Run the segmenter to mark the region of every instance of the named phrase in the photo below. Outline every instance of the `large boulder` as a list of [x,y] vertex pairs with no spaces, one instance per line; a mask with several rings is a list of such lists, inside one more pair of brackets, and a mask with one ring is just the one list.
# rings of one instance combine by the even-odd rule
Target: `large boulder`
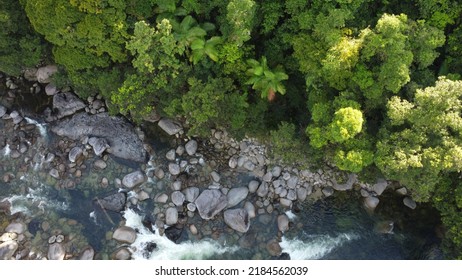
[[203,191],[195,201],[196,206],[201,217],[206,220],[212,219],[215,215],[222,211],[226,207],[228,203],[227,198],[221,191],[214,189],[209,189]]
[[120,192],[110,195],[98,200],[100,204],[100,206],[107,210],[118,212],[122,211],[124,209],[126,201],[126,194],[122,192]]
[[65,93],[59,93],[54,95],[53,98],[53,107],[56,113],[57,118],[62,118],[66,116],[69,116],[84,108],[85,108],[85,106],[84,102],[77,97],[77,96],[72,93],[68,92],[63,92]]
[[92,115],[82,112],[74,115],[69,119],[64,119],[59,121],[52,126],[51,130],[58,135],[68,137],[72,139],[77,140],[87,137],[97,137],[107,139],[108,143],[111,147],[108,152],[119,158],[140,162],[147,162],[147,155],[142,142],[139,138],[133,126],[123,118],[114,116],[110,116],[106,113]]
[[113,239],[117,240],[117,241],[130,244],[134,242],[135,241],[137,236],[136,232],[133,228],[125,226],[121,226],[114,231],[113,235]]
[[228,208],[231,208],[237,205],[246,198],[249,192],[248,188],[246,187],[240,187],[236,188],[231,188],[227,195],[228,201]]
[[146,181],[146,177],[144,173],[140,171],[136,171],[129,174],[125,175],[123,179],[122,180],[122,184],[126,187],[130,189],[134,188],[140,185]]
[[46,65],[48,66],[41,67],[37,69],[36,74],[36,78],[39,83],[50,83],[51,81],[51,76],[56,73],[58,69],[56,65]]
[[241,208],[237,209],[226,210],[224,213],[224,220],[227,225],[233,229],[239,232],[243,233],[247,232],[250,226],[250,222],[248,213],[245,209]]

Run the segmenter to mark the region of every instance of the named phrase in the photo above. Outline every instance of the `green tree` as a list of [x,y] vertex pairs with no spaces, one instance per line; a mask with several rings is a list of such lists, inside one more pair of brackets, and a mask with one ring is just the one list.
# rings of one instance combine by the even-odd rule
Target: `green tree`
[[0,71],[4,72],[10,75],[19,75],[23,68],[34,66],[39,63],[43,52],[42,43],[38,34],[34,33],[24,13],[24,9],[20,4],[18,0],[4,0],[0,6]]
[[451,172],[460,172],[462,168],[462,119],[461,115],[462,111],[461,101],[462,93],[462,82],[440,78],[433,87],[428,87],[422,90],[417,90],[413,102],[407,101],[397,98],[393,98],[388,103],[388,116],[390,120],[390,125],[382,131],[380,140],[377,144],[377,151],[376,164],[387,177],[398,181],[409,188],[412,192],[415,199],[419,201],[428,201],[434,191],[436,186],[441,179]]
[[266,57],[262,57],[259,62],[253,59],[246,60],[249,67],[246,73],[251,78],[245,83],[252,86],[253,90],[258,90],[261,94],[261,98],[266,98],[270,101],[274,99],[276,91],[277,92],[283,95],[286,93],[285,88],[281,81],[288,80],[288,75],[279,68],[272,70],[268,67]]

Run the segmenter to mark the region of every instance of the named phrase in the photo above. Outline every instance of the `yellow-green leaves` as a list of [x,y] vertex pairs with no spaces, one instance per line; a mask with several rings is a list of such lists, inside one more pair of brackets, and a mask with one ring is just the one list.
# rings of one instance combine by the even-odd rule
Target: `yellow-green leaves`
[[352,138],[356,135],[361,132],[363,123],[364,122],[361,110],[354,109],[350,107],[342,108],[335,112],[333,120],[330,126],[330,130],[331,136],[332,141],[340,143]]

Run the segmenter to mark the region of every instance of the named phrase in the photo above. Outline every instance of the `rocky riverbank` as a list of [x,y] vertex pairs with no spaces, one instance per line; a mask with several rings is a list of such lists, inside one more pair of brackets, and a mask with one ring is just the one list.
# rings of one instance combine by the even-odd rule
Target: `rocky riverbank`
[[[139,230],[128,226],[121,215],[128,210],[145,211],[143,222],[145,227],[178,243],[187,240],[216,240],[222,242],[233,242],[243,248],[256,247],[258,251],[251,258],[288,258],[287,254],[283,254],[280,242],[284,234],[302,225],[293,223],[287,213],[298,211],[298,205],[306,201],[313,201],[333,195],[335,191],[359,191],[364,199],[364,207],[373,212],[380,202],[380,196],[386,189],[393,189],[402,196],[405,205],[413,209],[417,204],[408,196],[405,188],[399,188],[381,178],[374,184],[359,182],[355,174],[345,174],[329,167],[317,170],[300,170],[294,167],[275,165],[269,160],[267,147],[250,137],[238,142],[224,131],[212,131],[209,139],[194,139],[186,137],[182,125],[172,120],[155,117],[149,120],[169,137],[171,148],[159,150],[149,143],[149,139],[141,129],[133,127],[125,118],[108,116],[104,100],[99,95],[82,101],[68,89],[59,89],[50,83],[50,75],[57,70],[52,66],[26,71],[24,78],[32,84],[25,89],[22,82],[9,77],[0,78],[5,87],[1,89],[0,128],[3,132],[0,138],[0,169],[5,187],[13,189],[24,196],[34,197],[34,191],[47,186],[64,198],[60,207],[68,207],[72,191],[80,191],[95,210],[93,216],[99,214],[96,223],[110,223],[110,230],[103,234],[102,249],[94,249],[83,233],[85,227],[78,219],[61,217],[56,214],[56,206],[47,205],[44,198],[32,203],[37,213],[18,211],[14,197],[0,197],[0,259],[130,259],[137,249],[131,246],[138,238]],[[27,94],[50,96],[51,102],[42,115],[43,123],[38,122],[11,105],[19,97]],[[265,224],[269,231],[262,235],[252,229],[254,224]],[[144,250],[150,254],[155,254],[155,244],[147,243]],[[392,222],[383,232],[392,232]]]

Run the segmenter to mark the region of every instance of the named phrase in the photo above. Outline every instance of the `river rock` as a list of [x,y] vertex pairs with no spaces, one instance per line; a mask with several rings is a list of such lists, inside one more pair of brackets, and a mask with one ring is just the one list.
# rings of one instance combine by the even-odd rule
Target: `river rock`
[[334,183],[333,184],[333,189],[339,191],[343,191],[350,190],[352,189],[354,184],[357,180],[357,175],[352,173],[348,175],[348,179],[346,183],[342,184],[338,184],[334,177],[333,179]]
[[95,253],[94,249],[90,246],[87,246],[87,247],[83,249],[79,256],[79,260],[93,260],[94,258]]
[[398,189],[397,188],[396,193],[397,193],[404,196],[405,195],[407,195],[407,189],[404,187],[402,187]]
[[283,214],[282,214],[278,216],[277,221],[279,231],[283,232],[283,233],[289,230],[289,220],[287,215]]
[[198,231],[195,225],[193,224],[192,223],[189,227],[191,234],[196,235],[198,234]]
[[101,156],[106,149],[110,148],[110,147],[106,139],[102,138],[94,137],[90,137],[88,140],[88,144],[92,146],[94,152],[96,156]]
[[107,151],[117,157],[138,162],[146,162],[147,155],[142,142],[131,124],[123,118],[114,116],[110,116],[106,113],[92,115],[82,112],[74,115],[69,119],[62,119],[52,126],[51,130],[58,135],[68,137],[74,140],[78,140],[87,137],[96,137],[106,139],[111,148]]
[[119,212],[123,210],[125,206],[126,200],[126,194],[122,192],[119,192],[105,197],[101,199],[99,199],[99,202],[104,209],[116,212]]
[[256,212],[255,207],[251,202],[247,201],[244,205],[244,209],[248,212],[249,218],[251,219],[256,217]]
[[257,190],[260,184],[258,181],[254,180],[253,180],[249,182],[248,187],[250,193],[255,193]]
[[195,212],[197,207],[196,206],[194,203],[188,203],[187,206],[188,211],[193,212]]
[[381,178],[377,180],[376,185],[375,183],[372,187],[372,190],[379,196],[384,192],[388,185],[388,184],[386,180],[382,178]]
[[296,176],[291,176],[287,182],[287,187],[290,189],[295,189],[297,184],[299,180],[300,179]]
[[196,206],[201,217],[206,220],[212,219],[215,215],[222,211],[226,207],[228,203],[227,198],[221,191],[214,189],[208,189],[203,191],[195,201]]
[[52,96],[59,92],[55,84],[51,83],[50,82],[47,86],[46,84],[45,91],[46,95],[51,96]]
[[134,188],[140,185],[146,181],[147,179],[144,173],[140,171],[136,171],[129,174],[125,175],[123,179],[122,180],[122,184],[126,187],[130,189]]
[[379,200],[378,198],[373,196],[369,196],[364,199],[364,204],[366,207],[368,209],[373,211],[377,206],[379,204]]
[[210,174],[211,177],[214,182],[219,182],[221,178],[219,174],[215,171],[212,171]]
[[131,254],[129,250],[128,249],[123,247],[123,248],[118,249],[117,251],[113,253],[112,258],[112,259],[117,260],[129,260],[131,258]]
[[185,200],[185,196],[182,192],[178,191],[174,191],[171,195],[171,199],[173,203],[177,206],[182,206]]
[[234,188],[230,189],[227,195],[228,203],[227,208],[231,208],[237,205],[246,198],[249,192],[248,188],[244,187],[237,187],[239,188]]
[[292,201],[288,199],[284,198],[280,198],[279,201],[281,206],[288,208],[290,208],[292,205]]
[[233,229],[239,232],[243,233],[247,232],[250,226],[250,223],[248,214],[246,210],[242,208],[238,208],[240,209],[236,209],[226,210],[224,213],[224,220],[227,225]]
[[162,118],[158,123],[159,127],[163,130],[168,134],[170,135],[174,135],[181,132],[182,130],[182,126],[178,123],[172,120],[164,118]]
[[26,68],[24,71],[24,78],[28,81],[32,82],[36,82],[37,80],[37,68]]
[[197,141],[193,140],[191,140],[187,142],[185,146],[185,149],[188,155],[193,156],[196,152],[197,151],[198,145]]
[[53,108],[56,113],[57,118],[62,118],[66,116],[69,116],[75,113],[80,110],[84,109],[85,105],[83,101],[78,98],[77,96],[72,93],[68,92],[63,92],[65,93],[59,93],[54,95],[53,98]]
[[165,173],[163,169],[159,167],[160,168],[156,168],[154,172],[155,176],[159,179],[163,179],[165,175]]
[[177,223],[178,221],[178,211],[176,208],[172,207],[171,207],[167,209],[165,213],[166,224],[169,225],[173,225]]
[[0,242],[3,242],[15,240],[18,238],[18,234],[14,232],[7,232],[3,233],[0,237]]
[[6,107],[5,107],[1,105],[0,106],[0,118],[4,116],[5,115],[7,111]]
[[49,245],[48,252],[47,256],[49,260],[63,260],[66,254],[64,246],[62,243],[54,243]]
[[171,161],[174,161],[176,157],[176,154],[175,149],[170,149],[166,154],[166,158]]
[[169,163],[168,167],[169,171],[170,174],[175,176],[179,174],[180,174],[180,166],[178,164],[174,163]]
[[60,178],[59,171],[56,169],[54,168],[49,171],[49,175],[55,178],[55,179],[59,179]]
[[137,236],[136,232],[133,228],[126,226],[121,226],[114,231],[112,238],[120,242],[131,244],[135,241]]
[[276,239],[273,239],[269,241],[266,246],[268,253],[272,256],[278,256],[282,253],[282,249],[279,243]]
[[155,202],[162,203],[166,203],[168,200],[168,195],[164,193],[160,193],[162,194],[158,194],[155,198]]
[[107,167],[107,163],[103,160],[99,159],[100,160],[96,160],[94,163],[94,167],[95,167],[101,170],[105,169]]
[[185,200],[189,202],[194,202],[197,198],[198,197],[200,192],[199,188],[195,187],[189,187],[184,190],[183,191],[183,192],[185,196]]
[[10,113],[10,117],[12,118],[14,124],[19,124],[24,118],[18,113],[20,112],[14,111]]
[[17,250],[19,246],[17,242],[12,240],[11,241],[7,241],[2,243],[0,243],[0,260],[10,260]]
[[297,189],[296,192],[298,200],[301,202],[305,201],[308,194],[307,189],[305,187],[301,187]]
[[262,180],[269,183],[270,181],[271,183],[272,178],[272,174],[271,172],[267,172],[262,178]]
[[417,205],[415,201],[411,198],[409,197],[405,197],[403,200],[404,205],[411,209],[415,209]]
[[41,67],[37,69],[36,74],[36,78],[39,83],[50,83],[51,81],[51,76],[57,72],[58,70],[57,66],[55,65],[46,65],[48,66]]
[[234,156],[232,156],[229,160],[228,164],[230,168],[232,168],[233,169],[237,167],[238,163],[237,158]]
[[328,187],[324,187],[322,190],[322,194],[323,193],[325,197],[329,197],[329,196],[333,195],[334,191],[335,190],[331,187],[327,186]]
[[279,166],[274,166],[271,171],[273,177],[276,178],[280,176],[282,171],[281,167]]
[[10,232],[18,234],[20,234],[24,233],[27,227],[26,226],[23,222],[12,222],[5,228],[5,232]]
[[264,197],[268,194],[269,190],[268,185],[266,182],[262,182],[259,187],[257,191],[257,195],[260,197]]

